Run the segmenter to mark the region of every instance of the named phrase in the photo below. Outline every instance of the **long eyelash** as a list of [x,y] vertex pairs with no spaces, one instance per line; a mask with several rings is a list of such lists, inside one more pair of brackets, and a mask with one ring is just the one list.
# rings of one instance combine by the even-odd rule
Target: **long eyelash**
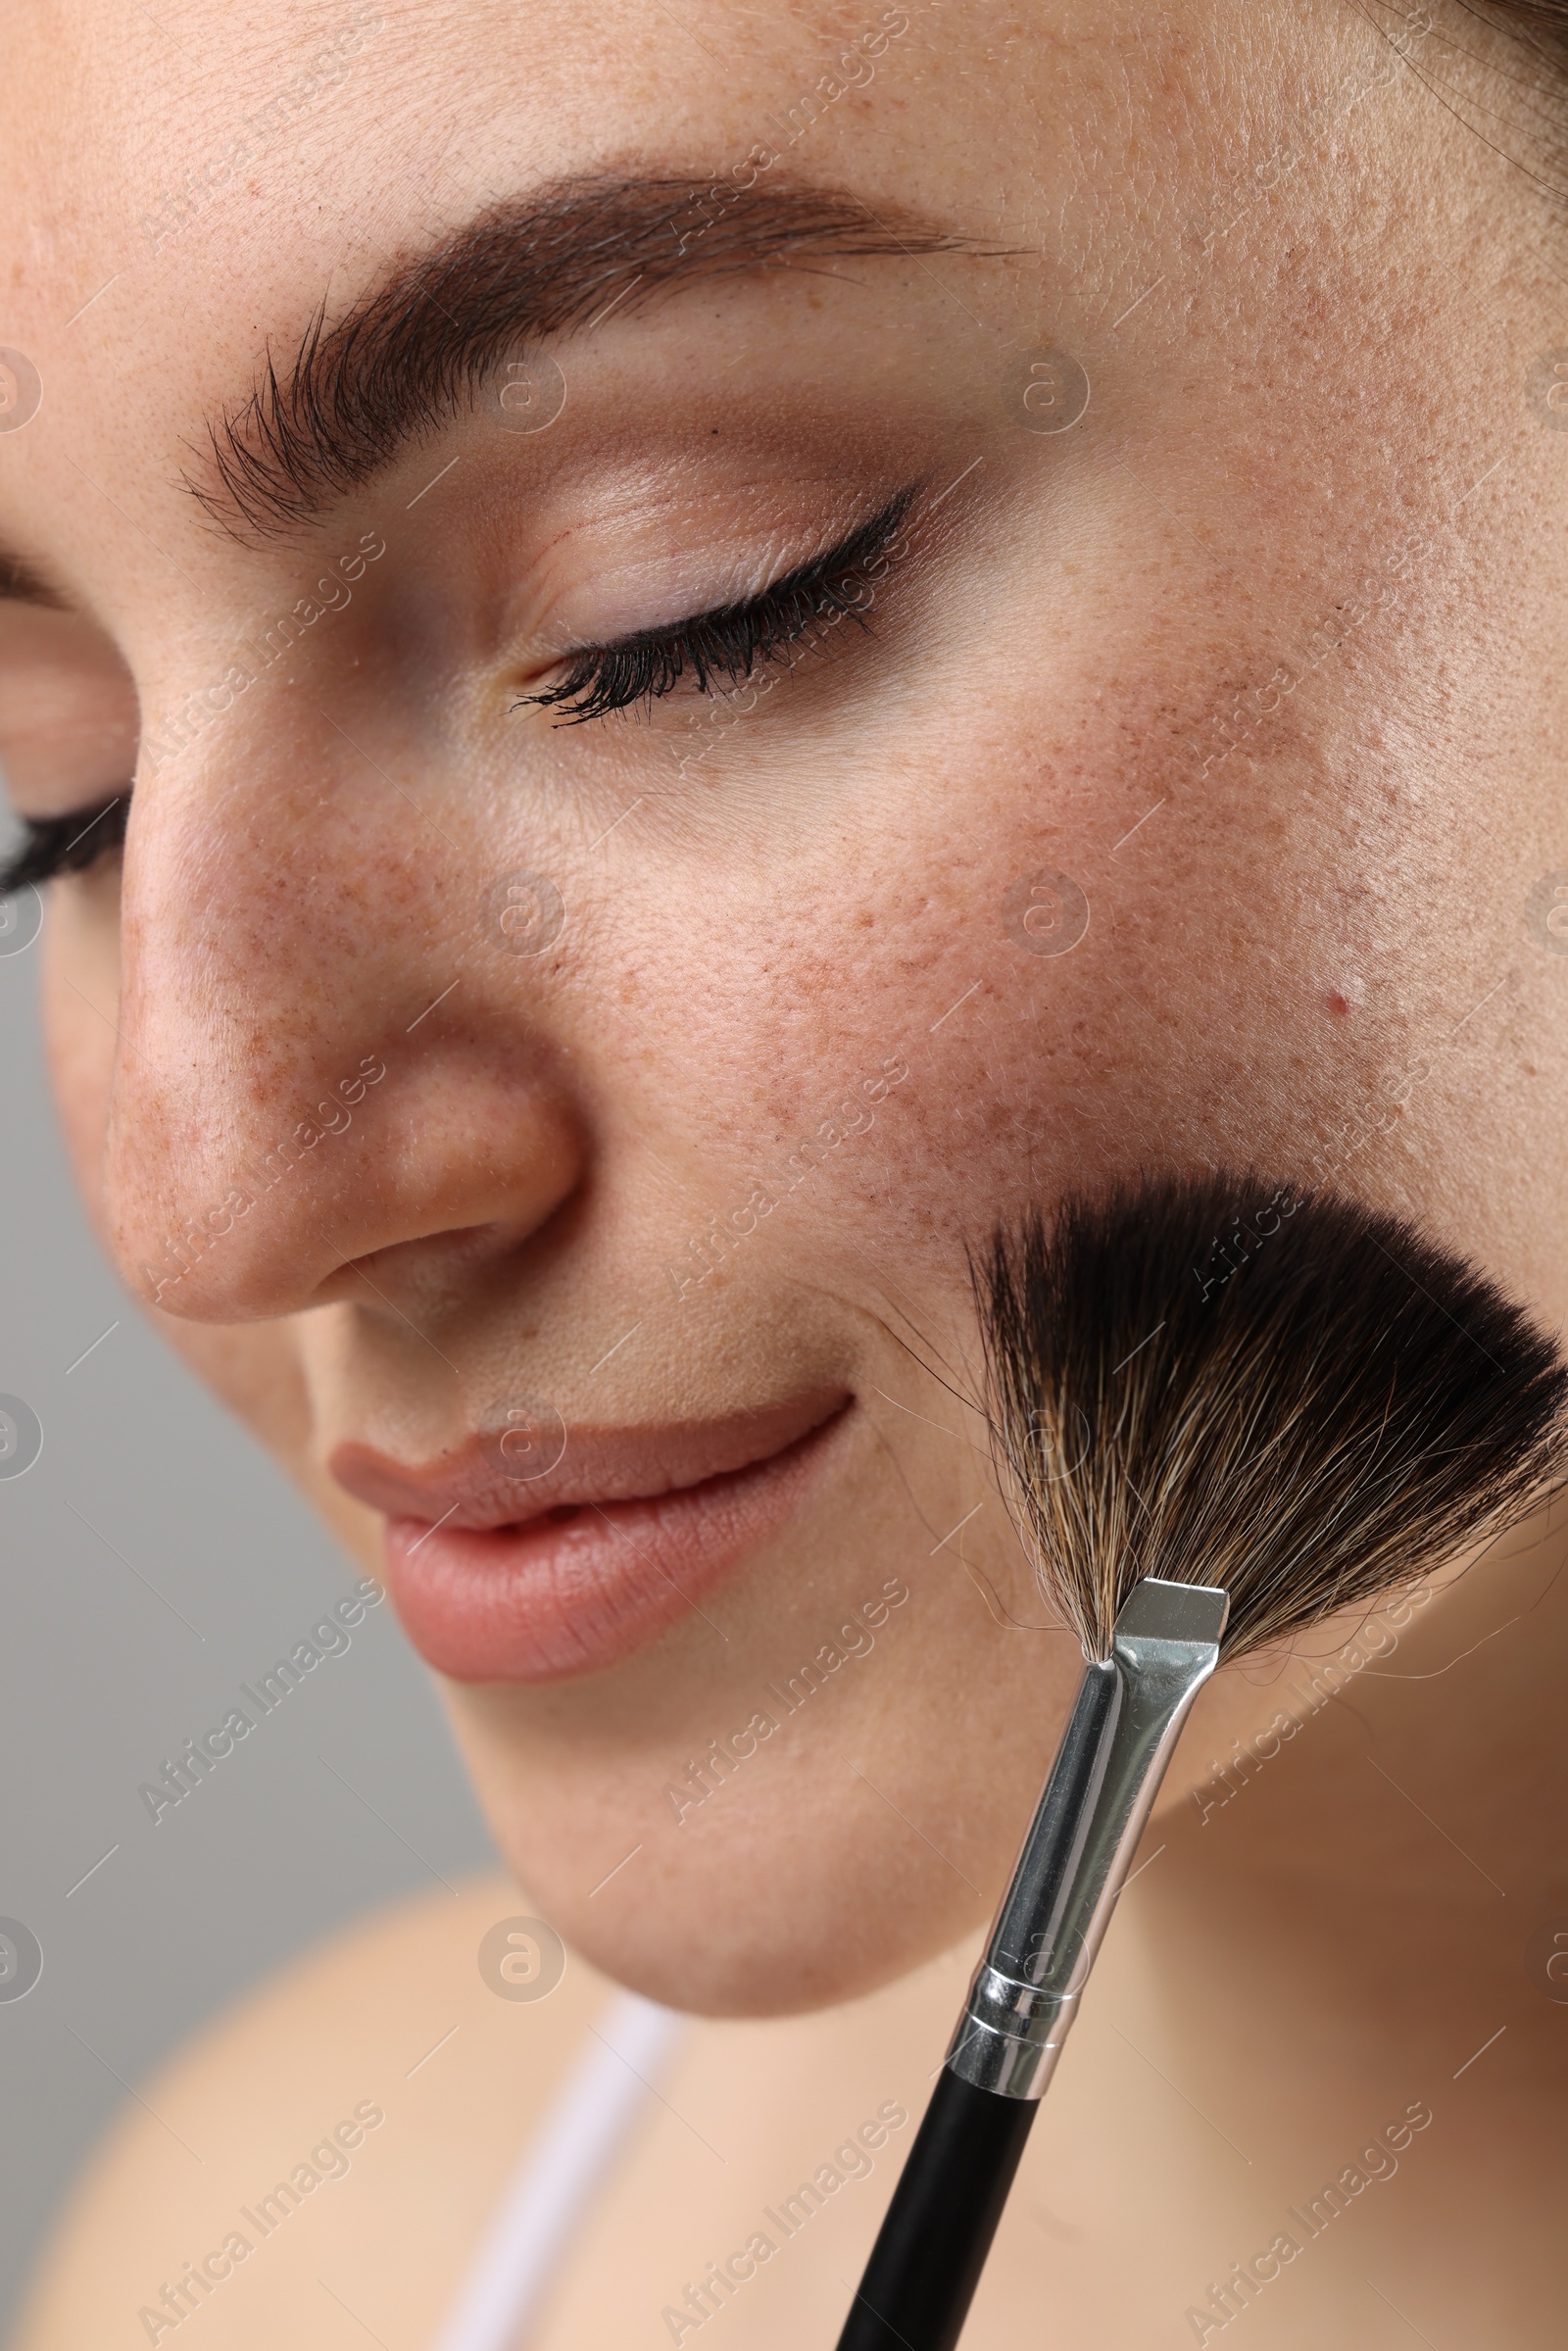
[[84,872],[123,845],[129,809],[129,790],[90,810],[75,810],[66,815],[42,819],[23,818],[23,841],[0,867],[0,900],[30,886],[38,886],[65,872]]
[[711,692],[713,680],[738,681],[807,639],[834,614],[870,629],[860,603],[866,566],[887,551],[917,493],[908,487],[832,550],[788,573],[757,598],[716,608],[671,626],[638,631],[607,646],[586,648],[573,656],[567,672],[556,685],[520,698],[515,708],[534,705],[558,710],[557,724],[579,724],[668,694],[689,670],[698,692]]

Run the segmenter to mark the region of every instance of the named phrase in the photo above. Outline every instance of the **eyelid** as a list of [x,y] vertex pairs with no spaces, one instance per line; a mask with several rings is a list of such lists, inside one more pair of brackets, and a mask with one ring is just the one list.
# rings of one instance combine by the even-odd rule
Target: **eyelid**
[[845,583],[874,580],[873,565],[885,568],[922,485],[917,482],[901,490],[878,511],[822,553],[795,566],[758,594],[572,651],[554,665],[566,671],[557,684],[518,698],[514,708],[534,705],[563,712],[556,724],[577,724],[663,697],[690,670],[698,692],[710,692],[709,677],[749,678],[755,666],[779,658],[788,645],[803,641],[834,612],[868,626],[858,601],[842,593]]
[[134,683],[115,644],[93,624],[68,612],[0,601],[0,761],[15,799],[34,816],[64,814],[78,807],[86,815],[116,793],[134,765],[140,714]]
[[903,488],[867,517],[857,522],[824,548],[785,565],[762,587],[719,599],[657,621],[622,631],[616,635],[568,647],[560,659],[567,661],[589,654],[618,651],[637,643],[668,636],[725,612],[756,610],[802,578],[874,559],[879,545],[893,537],[917,495],[919,484]]

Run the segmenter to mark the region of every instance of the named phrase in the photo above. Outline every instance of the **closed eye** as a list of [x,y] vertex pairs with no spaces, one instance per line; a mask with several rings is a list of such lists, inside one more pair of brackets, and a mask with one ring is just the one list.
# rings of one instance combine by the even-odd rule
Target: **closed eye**
[[786,659],[794,648],[816,641],[845,618],[868,630],[867,610],[917,490],[909,487],[829,551],[793,570],[757,597],[711,609],[680,622],[635,632],[605,645],[582,648],[571,656],[565,673],[555,685],[519,698],[516,708],[534,705],[558,711],[557,724],[577,724],[666,696],[687,674],[698,693],[749,677],[758,665]]
[[[757,597],[711,609],[681,622],[630,634],[604,646],[583,648],[571,656],[565,673],[557,683],[517,702],[555,710],[558,724],[577,724],[666,696],[689,673],[697,692],[711,693],[717,683],[742,681],[760,664],[783,660],[846,618],[867,630],[867,612],[918,490],[910,486],[828,551],[785,575]],[[21,842],[0,866],[0,899],[70,873],[84,873],[123,848],[131,797],[128,788],[96,806],[46,818],[23,818]]]
[[129,810],[129,788],[93,808],[46,818],[24,818],[22,841],[0,867],[0,898],[9,897],[29,886],[38,886],[66,872],[84,872],[123,847]]

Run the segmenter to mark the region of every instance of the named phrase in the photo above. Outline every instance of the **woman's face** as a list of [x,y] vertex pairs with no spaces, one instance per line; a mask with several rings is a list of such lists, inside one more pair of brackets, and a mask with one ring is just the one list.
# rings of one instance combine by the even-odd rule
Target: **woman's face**
[[1240,1165],[1327,1180],[1415,1216],[1556,1322],[1568,1253],[1560,945],[1547,926],[1560,840],[1565,470],[1551,389],[1559,280],[1523,184],[1425,86],[1445,19],[1300,0],[992,8],[634,8],[292,9],[282,30],[193,0],[171,23],[95,5],[33,12],[11,35],[0,528],[24,592],[0,606],[1,756],[22,811],[86,819],[136,773],[124,856],[56,885],[45,936],[50,1051],[80,1181],[123,1276],[377,1568],[434,1666],[501,1842],[539,1904],[590,1956],[648,1990],[721,2009],[804,2006],[910,1965],[986,1910],[1076,1676],[994,1494],[978,1415],[965,1247],[1025,1203],[1138,1168]]

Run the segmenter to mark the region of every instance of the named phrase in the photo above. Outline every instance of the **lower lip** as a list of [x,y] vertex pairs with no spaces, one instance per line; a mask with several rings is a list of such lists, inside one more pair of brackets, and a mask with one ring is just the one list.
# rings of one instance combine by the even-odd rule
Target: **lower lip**
[[603,1669],[639,1648],[693,1612],[715,1586],[781,1531],[800,1506],[846,1413],[842,1409],[816,1430],[762,1461],[656,1497],[580,1506],[511,1528],[462,1529],[408,1517],[388,1519],[384,1541],[388,1589],[409,1638],[430,1666],[462,1682],[548,1683]]

